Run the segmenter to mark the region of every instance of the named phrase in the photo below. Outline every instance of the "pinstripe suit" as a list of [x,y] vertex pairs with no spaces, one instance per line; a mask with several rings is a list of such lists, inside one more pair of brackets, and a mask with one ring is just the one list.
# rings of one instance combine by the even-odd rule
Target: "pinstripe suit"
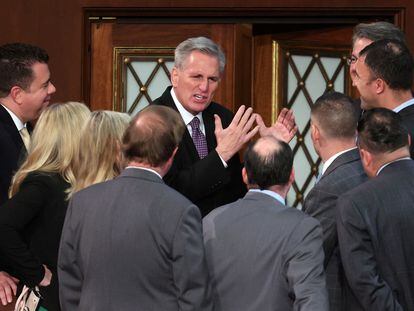
[[[414,244],[413,240],[414,230],[414,160],[402,160],[390,164],[383,169],[377,177],[370,180],[341,197],[338,202],[337,224],[339,243],[343,264],[348,281],[354,293],[365,310],[401,310],[410,311],[414,310]],[[356,306],[352,301],[348,301],[347,310],[355,310]]]
[[367,177],[363,169],[360,159],[358,149],[354,149],[344,153],[337,158],[333,162],[322,176],[320,180],[309,193],[305,200],[303,208],[305,212],[319,220],[322,226],[325,257],[326,278],[330,304],[330,310],[342,310],[343,302],[343,286],[346,286],[344,275],[339,252],[336,224],[337,200],[340,195],[366,181]]

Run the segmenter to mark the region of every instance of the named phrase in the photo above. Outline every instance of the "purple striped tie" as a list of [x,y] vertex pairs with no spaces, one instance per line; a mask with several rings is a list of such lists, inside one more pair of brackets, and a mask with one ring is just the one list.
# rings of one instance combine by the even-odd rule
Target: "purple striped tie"
[[195,146],[199,155],[200,159],[204,158],[208,153],[207,143],[206,139],[204,135],[200,129],[200,120],[196,117],[194,117],[192,121],[189,123],[192,128],[192,138]]

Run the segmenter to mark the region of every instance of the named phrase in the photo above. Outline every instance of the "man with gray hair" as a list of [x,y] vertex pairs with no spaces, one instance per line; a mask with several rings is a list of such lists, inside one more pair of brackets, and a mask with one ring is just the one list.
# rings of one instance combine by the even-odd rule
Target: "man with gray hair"
[[[219,104],[212,101],[219,84],[225,65],[225,55],[219,46],[210,39],[203,37],[197,37],[188,39],[179,44],[175,51],[175,65],[171,74],[172,86],[167,88],[161,97],[155,100],[153,104],[168,106],[178,111],[187,127],[180,144],[172,166],[165,178],[166,183],[183,194],[199,207],[203,216],[216,207],[236,200],[244,195],[246,189],[241,179],[241,165],[238,153],[245,143],[251,139],[258,131],[262,135],[273,135],[288,142],[296,132],[292,111],[283,110],[277,121],[272,127],[267,128],[260,117],[253,113],[253,109],[241,106],[233,118],[232,112]],[[252,127],[256,120],[258,126]]]
[[348,63],[350,67],[350,73],[352,81],[354,81],[355,73],[355,64],[359,57],[359,53],[367,46],[373,42],[380,40],[386,39],[390,39],[397,40],[403,43],[406,43],[404,32],[396,26],[388,22],[380,21],[379,22],[367,23],[361,23],[355,26],[353,33],[352,42],[352,50],[351,55],[348,60]]

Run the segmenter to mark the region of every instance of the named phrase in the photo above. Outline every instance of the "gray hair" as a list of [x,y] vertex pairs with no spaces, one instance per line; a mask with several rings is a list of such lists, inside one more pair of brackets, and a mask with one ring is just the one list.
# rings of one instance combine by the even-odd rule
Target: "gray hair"
[[205,37],[197,37],[193,38],[190,38],[182,42],[176,47],[175,52],[175,67],[182,69],[185,62],[187,58],[193,51],[197,51],[217,58],[219,62],[219,68],[220,74],[223,73],[226,61],[224,53],[219,45],[214,42],[210,39]]
[[396,40],[406,44],[405,33],[404,35],[403,31],[396,26],[388,22],[380,21],[381,22],[365,23],[361,23],[355,26],[353,33],[352,42],[354,46],[356,40],[363,38],[369,39],[374,42],[379,40],[386,39]]

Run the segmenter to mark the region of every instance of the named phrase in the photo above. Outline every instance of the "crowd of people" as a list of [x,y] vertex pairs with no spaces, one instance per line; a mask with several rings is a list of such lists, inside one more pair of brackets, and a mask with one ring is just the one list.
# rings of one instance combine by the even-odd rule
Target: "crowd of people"
[[[49,104],[56,89],[50,79],[47,53],[39,47],[21,43],[0,45],[0,299],[3,306],[10,305],[24,284],[38,292],[41,298],[38,310],[261,310],[409,310],[414,310],[414,248],[410,232],[414,234],[414,150],[410,140],[414,134],[414,99],[411,89],[414,76],[414,61],[401,30],[385,21],[358,25],[354,29],[353,48],[349,61],[351,78],[361,97],[356,100],[334,90],[321,95],[311,108],[311,136],[314,149],[323,162],[320,175],[300,210],[287,207],[286,196],[294,180],[293,153],[288,144],[298,131],[292,111],[283,108],[274,124],[268,127],[252,108],[242,106],[234,113],[212,101],[225,67],[225,56],[219,45],[205,37],[188,38],[175,49],[175,63],[171,73],[171,84],[159,98],[132,118],[124,113],[109,111],[90,111],[84,103],[72,102]],[[239,155],[246,145],[242,164]]]

